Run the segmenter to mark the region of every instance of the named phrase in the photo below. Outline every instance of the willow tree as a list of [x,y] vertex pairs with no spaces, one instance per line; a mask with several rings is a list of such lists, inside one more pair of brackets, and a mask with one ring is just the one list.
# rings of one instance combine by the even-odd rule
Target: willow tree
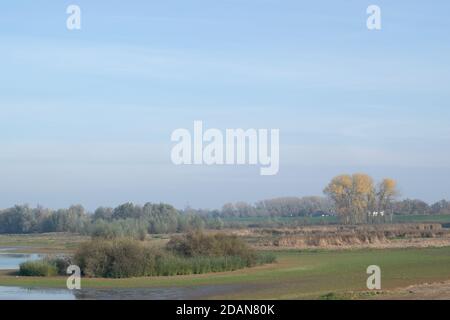
[[384,212],[387,216],[388,212],[392,221],[392,208],[393,202],[399,193],[397,190],[397,184],[395,180],[388,178],[384,178],[378,185],[376,197],[377,199],[376,207],[377,205],[377,211]]
[[375,191],[373,179],[369,175],[365,174],[359,173],[352,175],[353,187],[351,195],[351,211],[353,218],[352,223],[366,223],[368,220],[368,212],[373,211],[375,203]]
[[324,190],[324,193],[330,197],[333,201],[335,206],[336,213],[337,213],[342,223],[349,224],[354,222],[354,216],[352,212],[352,207],[353,181],[353,177],[349,175],[341,175],[332,179],[332,180]]
[[349,224],[354,224],[367,223],[369,215],[375,211],[379,211],[384,210],[389,207],[397,193],[395,180],[389,179],[385,179],[375,188],[373,179],[369,175],[361,173],[357,173],[352,175],[341,175],[334,178],[332,180],[324,190],[324,193],[332,199],[334,203],[336,211],[342,223]]

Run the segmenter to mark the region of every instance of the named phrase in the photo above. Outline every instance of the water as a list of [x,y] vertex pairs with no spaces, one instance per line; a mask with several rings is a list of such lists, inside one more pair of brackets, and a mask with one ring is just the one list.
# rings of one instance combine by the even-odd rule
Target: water
[[[10,287],[0,286],[0,300],[71,300],[75,299],[75,295],[68,290],[60,289],[32,289],[17,287]],[[40,259],[42,256],[38,254],[9,253],[6,251],[11,251],[15,248],[0,248],[0,270],[18,270],[21,263]]]
[[0,300],[169,300],[191,300],[207,298],[211,294],[215,295],[235,292],[237,288],[235,285],[207,286],[185,287],[148,288],[112,289],[92,289],[72,290],[65,289],[33,288],[9,287],[0,286]]
[[[63,289],[10,287],[0,286],[0,300],[97,300],[160,300],[171,299],[175,300],[192,299],[201,299],[211,296],[235,292],[243,287],[239,285],[220,285],[216,286],[206,285],[205,286],[185,287],[142,288],[116,289],[91,289],[73,290]],[[18,270],[20,263],[41,258],[40,254],[25,254],[7,253],[5,248],[0,248],[0,270]],[[11,252],[13,248],[8,248]]]
[[9,253],[3,252],[4,250],[3,249],[1,253],[0,251],[0,270],[18,270],[20,264],[27,261],[38,260],[41,256],[38,254],[29,254],[13,253]]
[[32,289],[16,287],[8,287],[0,286],[0,300],[74,300],[75,296],[72,292],[66,289]]

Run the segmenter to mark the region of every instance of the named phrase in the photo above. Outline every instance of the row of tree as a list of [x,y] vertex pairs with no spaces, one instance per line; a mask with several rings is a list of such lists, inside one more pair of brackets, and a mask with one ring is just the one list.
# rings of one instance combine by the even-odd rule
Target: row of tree
[[314,196],[306,197],[285,197],[263,200],[251,205],[245,202],[227,203],[219,210],[208,211],[188,209],[187,211],[196,214],[225,218],[236,217],[280,217],[293,216],[306,217],[318,215],[337,215],[342,223],[353,224],[391,221],[393,215],[421,215],[450,214],[450,201],[442,200],[431,205],[421,200],[415,199],[405,199],[397,202],[398,193],[396,180],[386,178],[376,184],[370,175],[362,173],[357,173],[352,175],[341,175],[334,177],[324,190],[325,197]]
[[221,218],[246,217],[307,217],[317,215],[337,215],[342,223],[349,224],[368,223],[391,220],[393,214],[406,215],[450,214],[450,201],[443,200],[430,205],[423,201],[415,199],[396,200],[398,193],[395,180],[387,178],[376,184],[372,178],[366,174],[353,174],[334,177],[324,190],[326,197],[313,196],[309,197],[286,197],[263,200],[253,204],[242,202],[225,204],[221,210],[207,210],[187,208],[179,211],[171,205],[162,203],[161,204],[147,203],[143,206],[127,203],[120,205],[115,208],[101,207],[90,215],[80,204],[66,209],[52,210],[41,207],[32,208],[26,205],[17,205],[11,208],[0,210],[0,233],[18,234],[24,233],[71,232],[109,238],[121,236],[131,236],[137,238],[144,238],[146,234],[173,233],[205,228],[218,229],[228,226]]
[[167,204],[156,204],[148,203],[143,206],[127,203],[114,208],[98,208],[93,214],[89,214],[82,206],[78,205],[66,209],[52,210],[40,207],[32,208],[27,205],[18,205],[0,211],[0,233],[5,234],[60,232],[71,232],[109,238],[120,236],[129,236],[137,238],[141,238],[148,233],[172,233],[217,226],[217,222],[198,215],[183,214],[172,206]]
[[226,203],[221,210],[196,210],[189,208],[185,209],[185,212],[195,213],[201,215],[205,215],[215,217],[227,218],[236,217],[276,217],[291,216],[289,217],[300,216],[305,217],[317,214],[331,214],[333,211],[333,204],[331,200],[327,198],[318,196],[309,196],[307,197],[284,197],[262,200],[252,204],[244,202]]
[[402,215],[425,215],[450,214],[450,201],[442,200],[430,205],[421,200],[415,199],[406,199],[399,201],[395,201],[399,194],[396,181],[387,177],[377,184],[373,180],[368,174],[360,173],[351,175],[341,175],[334,178],[323,191],[333,202],[335,212],[339,217],[341,222],[346,224],[365,223],[390,220],[391,222],[393,214]]
[[67,209],[60,209],[55,211],[41,207],[31,208],[27,205],[17,205],[13,207],[6,209],[0,211],[0,233],[34,233],[57,232],[70,232],[79,233],[85,230],[87,224],[90,220],[82,206],[72,206]]
[[450,214],[450,201],[445,200],[441,200],[433,204],[429,204],[424,201],[417,199],[405,199],[401,201],[397,201],[393,203],[393,210],[395,214],[404,215],[443,215]]

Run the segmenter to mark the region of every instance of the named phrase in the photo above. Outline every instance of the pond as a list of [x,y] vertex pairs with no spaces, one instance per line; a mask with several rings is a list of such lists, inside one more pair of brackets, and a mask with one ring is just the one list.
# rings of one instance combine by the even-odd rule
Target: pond
[[0,300],[75,300],[75,295],[67,289],[32,289],[16,287],[8,287],[0,286]]
[[[75,299],[74,294],[68,290],[50,289],[31,289],[16,287],[10,287],[0,286],[0,300],[62,300]],[[33,253],[29,254],[19,253],[10,253],[7,251],[12,251],[16,248],[0,248],[0,270],[18,270],[21,263],[28,261],[39,260],[42,256],[39,254]]]
[[[114,289],[89,289],[75,290],[61,289],[39,288],[26,288],[10,286],[0,286],[0,300],[98,300],[161,300],[170,299],[174,300],[195,299],[202,299],[211,296],[229,293],[242,289],[242,285],[203,285],[205,286],[185,287],[140,288]],[[0,250],[0,270],[18,270],[20,263],[39,259],[42,256],[38,254],[31,254],[9,253],[4,248]],[[14,250],[11,247],[9,251]]]
[[0,270],[18,270],[20,264],[27,261],[38,260],[41,256],[38,254],[30,254],[14,253],[10,253],[4,252],[4,250],[0,251]]
[[235,292],[238,286],[234,285],[209,286],[183,287],[147,288],[111,289],[89,289],[75,290],[61,289],[39,288],[4,287],[0,285],[0,300],[186,300],[205,299],[211,294],[215,295]]

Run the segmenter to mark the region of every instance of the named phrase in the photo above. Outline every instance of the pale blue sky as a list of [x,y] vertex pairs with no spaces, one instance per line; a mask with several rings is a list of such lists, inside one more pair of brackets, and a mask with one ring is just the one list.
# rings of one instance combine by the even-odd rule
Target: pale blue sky
[[[0,4],[0,208],[22,202],[57,207],[80,203],[91,209],[101,205],[116,205],[123,202],[165,201],[179,206],[220,207],[224,202],[242,200],[251,202],[270,197],[320,194],[327,181],[339,173],[364,171],[378,178],[389,176],[398,179],[403,197],[417,197],[429,201],[450,198],[450,18],[450,2],[443,0],[352,1],[246,0],[188,1],[44,1],[18,0]],[[205,127],[228,128],[279,128],[281,138],[280,173],[272,177],[259,177],[259,167],[176,167],[170,162],[171,131],[182,127],[191,129],[194,120],[203,120]],[[66,6],[77,3],[82,9],[82,31],[66,30]],[[366,27],[366,7],[371,4],[380,5],[382,12],[382,31],[369,31]]]

